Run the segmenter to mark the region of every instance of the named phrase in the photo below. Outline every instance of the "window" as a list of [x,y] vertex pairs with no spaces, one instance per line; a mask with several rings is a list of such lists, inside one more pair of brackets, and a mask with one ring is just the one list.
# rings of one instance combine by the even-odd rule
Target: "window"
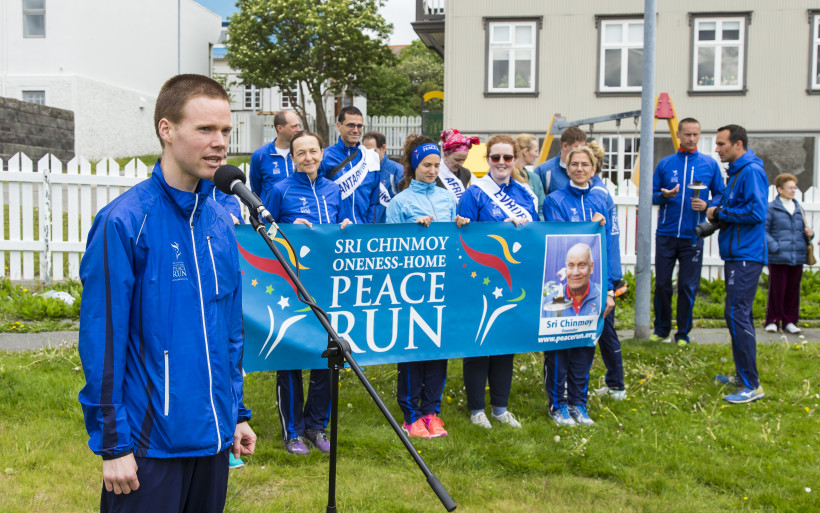
[[281,97],[280,108],[283,109],[295,109],[298,104],[298,89],[294,89],[291,91],[282,91]]
[[24,37],[28,38],[45,37],[45,0],[23,0],[23,33]]
[[746,29],[749,15],[741,17],[701,17],[693,16],[693,73],[692,92],[722,92],[745,91]]
[[247,110],[252,110],[256,111],[261,109],[261,95],[259,90],[254,86],[245,86],[244,91],[244,108]]
[[45,105],[45,91],[41,90],[23,90],[22,93],[22,101],[26,102],[33,103],[40,105]]
[[820,11],[813,11],[810,16],[811,26],[811,49],[810,54],[811,58],[809,87],[810,91],[820,93]]
[[632,179],[632,173],[637,164],[640,144],[639,137],[613,135],[615,136],[601,136],[601,143],[605,151],[605,157],[601,172],[603,178],[607,178],[615,184],[619,184],[628,179]]
[[487,81],[486,93],[519,94],[524,93],[537,94],[537,68],[538,30],[541,24],[540,20],[485,20],[485,27],[487,43],[486,51],[487,59],[486,77]]
[[636,19],[628,20],[600,20],[599,33],[600,49],[598,77],[599,75],[598,91],[602,93],[613,92],[641,92],[643,48],[643,21]]

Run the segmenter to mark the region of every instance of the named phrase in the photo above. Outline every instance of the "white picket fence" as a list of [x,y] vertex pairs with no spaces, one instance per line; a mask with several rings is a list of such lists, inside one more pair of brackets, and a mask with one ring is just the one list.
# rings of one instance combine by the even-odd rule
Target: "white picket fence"
[[[35,164],[25,155],[17,154],[6,162],[0,161],[0,195],[8,209],[0,209],[0,268],[11,281],[59,281],[79,278],[79,264],[86,245],[86,238],[94,217],[100,209],[122,193],[148,176],[149,167],[135,158],[121,169],[113,159],[105,159],[94,166],[79,156],[64,166],[54,156],[45,156]],[[634,270],[636,262],[638,190],[632,182],[626,181],[618,186],[607,184],[618,207],[622,264],[625,270]],[[797,192],[796,197],[804,205],[808,224],[820,234],[820,190],[813,187],[803,193]],[[705,239],[703,278],[721,278],[723,265],[719,257],[716,235]],[[653,207],[652,234],[656,229],[657,207]],[[769,192],[769,200],[774,198],[775,193],[773,185]],[[35,269],[35,255],[40,264]]]

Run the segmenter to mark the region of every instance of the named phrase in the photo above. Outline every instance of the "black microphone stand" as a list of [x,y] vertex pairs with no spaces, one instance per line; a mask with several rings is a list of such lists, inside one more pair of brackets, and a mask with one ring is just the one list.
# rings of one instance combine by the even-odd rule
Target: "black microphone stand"
[[329,480],[327,513],[336,512],[336,479],[339,370],[343,368],[346,361],[404,445],[426,478],[428,483],[447,511],[454,511],[457,506],[439,480],[431,471],[392,415],[377,392],[367,379],[352,354],[349,343],[340,337],[331,324],[327,315],[313,300],[287,261],[266,231],[264,226],[251,211],[250,220],[255,231],[261,235],[297,289],[302,302],[309,306],[328,334],[328,346],[321,356],[328,359],[328,366],[330,370],[331,390],[330,444],[329,463]]

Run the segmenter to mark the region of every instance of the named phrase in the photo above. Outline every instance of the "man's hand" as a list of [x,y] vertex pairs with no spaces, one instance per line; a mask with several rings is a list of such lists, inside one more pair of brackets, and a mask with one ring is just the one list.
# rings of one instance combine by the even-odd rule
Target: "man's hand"
[[306,227],[312,228],[312,223],[311,223],[307,220],[303,218],[298,218],[293,221],[293,224],[302,224],[308,226]]
[[613,296],[607,295],[605,311],[604,312],[604,317],[608,316],[610,312],[614,309],[615,303]]
[[707,206],[707,203],[703,200],[699,198],[691,198],[691,205],[693,210],[698,211],[702,211],[706,210]]
[[665,189],[661,188],[661,192],[663,197],[666,198],[671,198],[675,197],[678,193],[680,189],[680,184],[678,184],[672,189]]
[[422,216],[416,219],[416,222],[426,227],[429,227],[433,219],[433,215],[430,215],[426,216]]
[[712,220],[714,220],[714,212],[717,207],[716,207],[712,206],[714,207],[709,207],[706,211],[706,213],[707,219]]
[[457,215],[455,219],[456,224],[459,228],[464,226],[470,222],[470,219]]
[[348,226],[354,223],[345,217],[340,224],[340,228],[343,229]]
[[243,455],[249,455],[254,453],[255,445],[257,437],[247,422],[242,422],[237,424],[234,435],[234,440],[231,449],[235,458],[239,458]]
[[527,223],[527,218],[525,217],[512,217],[504,220],[504,222],[512,222],[516,227],[523,226]]
[[604,215],[598,212],[596,212],[593,216],[591,220],[591,222],[598,222],[603,227],[606,223],[606,219]]
[[132,452],[127,455],[119,458],[108,460],[103,460],[103,477],[105,489],[109,492],[113,492],[118,495],[131,493],[139,488],[139,482],[137,476],[138,467]]

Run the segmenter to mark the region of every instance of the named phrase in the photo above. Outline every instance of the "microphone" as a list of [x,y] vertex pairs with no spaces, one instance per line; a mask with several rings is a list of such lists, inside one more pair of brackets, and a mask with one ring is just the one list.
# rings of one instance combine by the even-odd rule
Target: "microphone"
[[237,167],[232,165],[223,165],[216,170],[213,180],[217,188],[224,193],[230,195],[236,195],[252,212],[260,216],[271,224],[276,225],[272,216],[263,204],[258,196],[254,193],[245,185],[246,177],[244,173]]

